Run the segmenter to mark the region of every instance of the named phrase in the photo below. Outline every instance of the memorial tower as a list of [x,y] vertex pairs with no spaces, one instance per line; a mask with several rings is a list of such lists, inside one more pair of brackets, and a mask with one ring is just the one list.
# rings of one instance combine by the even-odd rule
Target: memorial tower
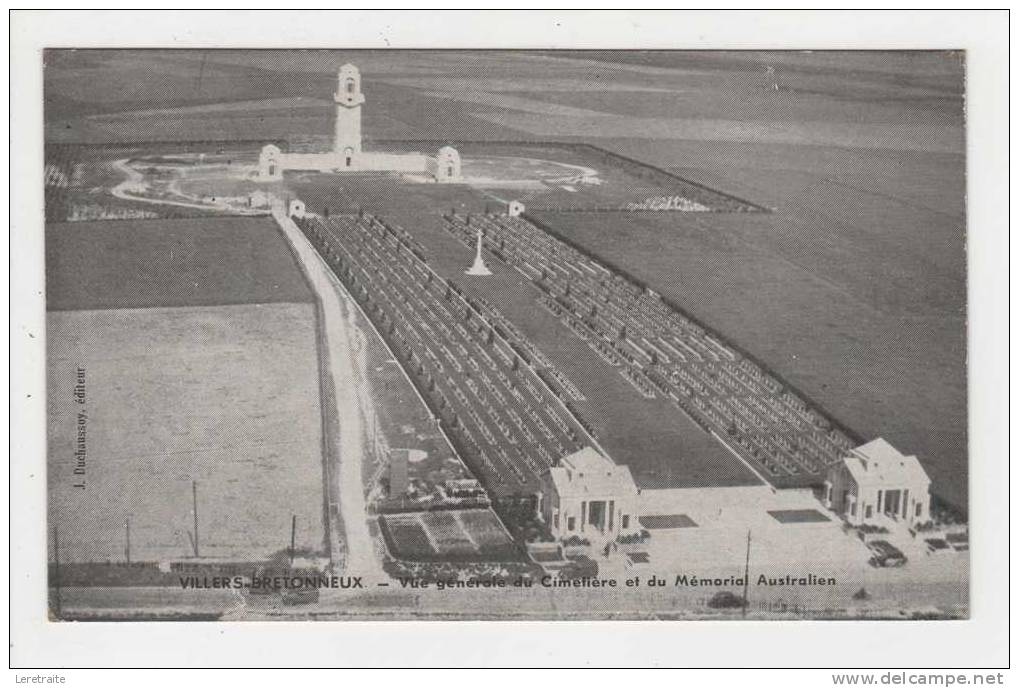
[[361,77],[358,68],[348,63],[339,68],[337,92],[333,95],[336,106],[334,152],[341,156],[341,167],[353,167],[355,163],[354,158],[361,154],[361,107],[365,100],[361,90]]

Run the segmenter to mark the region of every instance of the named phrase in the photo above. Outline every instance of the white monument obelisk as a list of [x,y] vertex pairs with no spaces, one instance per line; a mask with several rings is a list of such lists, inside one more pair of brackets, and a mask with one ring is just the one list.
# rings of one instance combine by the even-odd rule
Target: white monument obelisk
[[476,255],[473,265],[465,271],[465,274],[475,276],[491,276],[492,274],[482,258],[482,232],[479,226],[477,233]]

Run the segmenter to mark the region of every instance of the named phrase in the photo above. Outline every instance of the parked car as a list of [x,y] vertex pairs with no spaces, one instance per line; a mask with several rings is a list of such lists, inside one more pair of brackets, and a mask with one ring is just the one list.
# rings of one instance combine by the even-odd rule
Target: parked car
[[873,555],[870,560],[871,565],[877,567],[900,567],[907,563],[907,558],[903,552],[885,540],[874,540],[868,543],[868,548],[872,551]]
[[744,602],[743,598],[730,591],[719,591],[708,601],[707,606],[713,609],[740,609],[744,606]]
[[315,603],[319,601],[319,592],[318,588],[312,587],[307,588],[293,589],[287,589],[283,591],[282,598],[283,605],[298,605]]
[[576,557],[567,557],[571,559],[570,563],[561,568],[559,572],[559,578],[565,580],[572,580],[586,577],[591,578],[597,577],[598,573],[598,563],[586,556],[581,555]]

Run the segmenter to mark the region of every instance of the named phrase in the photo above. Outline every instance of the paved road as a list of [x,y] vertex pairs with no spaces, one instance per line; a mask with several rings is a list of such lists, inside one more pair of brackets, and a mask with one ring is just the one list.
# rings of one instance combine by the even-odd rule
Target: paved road
[[362,465],[366,440],[361,408],[370,408],[369,391],[365,382],[357,376],[354,343],[355,333],[341,298],[343,288],[296,225],[278,208],[273,214],[296,253],[313,289],[321,301],[329,373],[333,379],[337,417],[339,422],[339,438],[332,438],[337,442],[338,470],[331,471],[336,483],[327,487],[338,500],[344,526],[346,551],[345,570],[371,581],[381,580],[386,577],[376,557],[367,524]]

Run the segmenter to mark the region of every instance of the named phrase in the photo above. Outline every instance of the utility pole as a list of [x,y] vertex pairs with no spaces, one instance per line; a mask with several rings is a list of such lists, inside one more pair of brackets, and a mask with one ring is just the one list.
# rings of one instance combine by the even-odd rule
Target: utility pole
[[54,525],[53,533],[54,539],[54,564],[55,610],[55,615],[58,620],[61,616],[62,605],[61,592],[60,567],[59,550],[59,543],[58,526]]
[[129,564],[131,563],[131,559],[130,520],[130,516],[128,516],[125,521],[126,534],[125,549],[125,553],[126,563]]
[[296,513],[292,517],[291,539],[290,544],[290,564],[291,568],[293,567],[295,555],[296,533]]
[[745,619],[747,613],[748,605],[749,568],[751,537],[751,532],[748,528],[747,538],[746,559],[745,565],[742,615]]
[[199,521],[197,501],[197,482],[193,481],[192,488],[193,486],[193,529],[194,535],[193,540],[194,554],[195,558],[199,558]]

